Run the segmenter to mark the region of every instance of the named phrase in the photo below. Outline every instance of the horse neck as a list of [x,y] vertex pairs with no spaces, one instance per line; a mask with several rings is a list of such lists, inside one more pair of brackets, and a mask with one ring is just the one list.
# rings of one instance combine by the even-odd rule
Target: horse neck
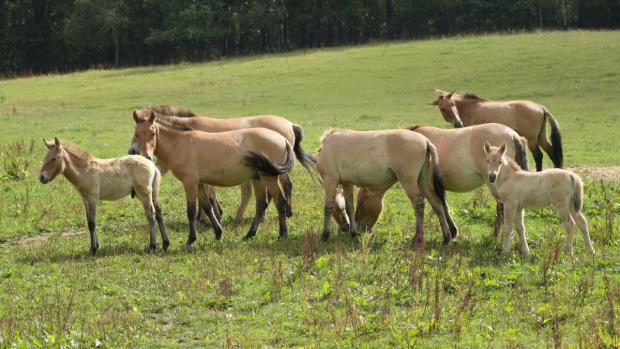
[[468,100],[459,98],[455,98],[454,101],[460,116],[461,120],[465,126],[471,126],[470,122],[472,118],[472,115],[475,115],[475,102]]
[[508,182],[519,174],[514,170],[509,162],[504,158],[502,158],[502,167],[500,172],[499,173],[496,183],[496,185],[500,186],[504,183]]
[[173,147],[174,143],[184,139],[182,132],[178,130],[172,129],[166,127],[158,126],[157,129],[157,142],[154,154],[160,162],[161,161],[164,165],[168,165],[175,155]]
[[89,165],[85,166],[80,165],[72,159],[72,155],[67,153],[67,159],[65,165],[64,171],[62,172],[65,177],[76,187],[81,187],[81,184],[87,174],[90,167]]

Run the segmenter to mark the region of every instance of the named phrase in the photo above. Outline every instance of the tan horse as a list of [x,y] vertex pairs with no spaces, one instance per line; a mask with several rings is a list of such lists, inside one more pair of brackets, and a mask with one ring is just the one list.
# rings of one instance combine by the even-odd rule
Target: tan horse
[[[346,213],[349,219],[349,230],[353,236],[357,234],[353,201],[353,185],[377,189],[388,188],[400,181],[413,206],[421,195],[427,198],[439,218],[445,244],[458,234],[457,228],[448,226],[449,209],[447,205],[435,148],[425,136],[406,130],[358,131],[329,129],[322,137],[317,164],[317,168],[323,180],[325,192],[324,223],[322,239],[327,240],[330,233],[330,220],[338,185],[342,185],[345,202]],[[423,244],[424,236],[422,219],[416,210],[416,235],[413,240],[414,244]]]
[[[482,148],[485,141],[489,140],[497,144],[504,143],[508,144],[507,155],[516,161],[524,170],[528,169],[526,149],[526,141],[510,128],[500,124],[490,123],[463,128],[453,129],[443,129],[430,126],[418,126],[408,128],[427,137],[436,148],[438,156],[439,167],[441,172],[445,189],[454,192],[469,192],[485,184],[490,188],[492,194],[497,201],[497,212],[493,235],[497,236],[502,225],[503,209],[494,188],[490,183],[486,174],[486,155]],[[362,188],[358,194],[356,220],[363,228],[370,229],[376,224],[383,207],[383,198],[385,191]],[[422,200],[415,207],[420,210],[424,210],[424,201]],[[338,217],[337,222],[343,219]]]
[[[315,167],[316,161],[311,155],[302,149],[301,144],[304,134],[302,127],[284,118],[272,115],[264,115],[225,119],[219,119],[203,116],[199,116],[187,108],[164,105],[149,107],[134,111],[134,117],[145,120],[153,110],[157,117],[165,117],[176,124],[188,127],[197,130],[215,133],[250,128],[260,127],[272,130],[282,135],[292,144],[296,157],[309,172]],[[236,224],[241,224],[246,209],[251,197],[251,183],[241,185],[241,199],[235,219]],[[292,216],[292,183],[287,173],[280,177],[287,201],[287,216]],[[131,140],[129,153],[137,153],[135,138]],[[214,192],[210,192],[212,203],[217,203]],[[218,217],[220,212],[215,212]]]
[[[471,94],[460,94],[450,93],[440,90],[436,90],[437,99],[430,104],[438,106],[444,119],[455,127],[459,127],[490,123],[498,123],[508,126],[527,139],[529,148],[534,158],[537,171],[541,171],[543,155],[539,146],[547,153],[553,162],[556,168],[563,168],[563,158],[562,141],[558,123],[545,107],[534,102],[521,100],[507,101],[493,101],[484,99]],[[547,138],[546,121],[551,125],[551,143]]]
[[155,165],[150,161],[140,156],[132,155],[111,159],[101,159],[95,158],[77,146],[67,141],[60,142],[56,137],[54,143],[43,140],[48,149],[40,173],[39,179],[41,183],[45,184],[51,181],[59,174],[63,174],[80,194],[85,207],[91,242],[91,254],[95,254],[99,247],[96,231],[96,209],[98,200],[116,200],[129,195],[133,187],[143,205],[149,226],[150,237],[149,250],[156,250],[155,221],[157,221],[161,235],[164,252],[168,248],[169,242],[164,223],[161,208],[159,204],[159,186],[161,177]]
[[278,182],[278,176],[289,172],[293,169],[294,159],[293,148],[287,140],[276,132],[262,128],[253,128],[227,132],[213,133],[193,130],[189,127],[161,120],[156,121],[155,113],[151,112],[147,121],[134,115],[136,143],[140,154],[149,158],[156,156],[159,162],[183,183],[186,195],[189,226],[188,248],[196,239],[196,197],[209,216],[217,239],[221,238],[222,228],[208,199],[208,194],[202,184],[218,186],[235,186],[251,180],[256,198],[256,215],[246,238],[254,236],[268,205],[270,197],[274,199],[279,214],[279,233],[281,238],[287,236],[286,209],[286,201]]
[[531,172],[523,171],[509,158],[505,156],[506,144],[503,144],[499,147],[493,147],[485,141],[484,148],[488,165],[487,173],[490,181],[496,188],[498,194],[504,205],[504,216],[502,253],[509,253],[512,229],[514,224],[518,233],[520,251],[525,255],[529,255],[529,248],[526,240],[523,210],[547,207],[551,205],[556,209],[560,216],[567,234],[567,244],[568,252],[572,257],[573,251],[572,241],[576,222],[581,231],[587,248],[590,254],[595,254],[589,234],[587,221],[582,212],[583,204],[583,184],[581,178],[572,172],[560,169],[550,169],[540,172]]

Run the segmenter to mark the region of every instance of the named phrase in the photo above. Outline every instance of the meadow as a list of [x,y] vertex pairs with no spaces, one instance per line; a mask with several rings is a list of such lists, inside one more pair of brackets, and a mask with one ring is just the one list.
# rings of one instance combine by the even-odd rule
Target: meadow
[[[65,138],[77,143],[99,158],[125,155],[133,132],[132,108],[169,103],[188,107],[199,113],[220,118],[258,114],[279,114],[305,127],[304,149],[314,151],[325,128],[334,127],[370,130],[426,124],[449,128],[436,108],[426,104],[434,99],[434,89],[469,91],[490,99],[530,99],[545,105],[561,123],[566,167],[603,167],[620,165],[620,113],[616,104],[620,91],[620,32],[575,31],[438,39],[413,42],[396,42],[233,59],[204,63],[84,72],[0,81],[0,347],[227,347],[551,347],[611,347],[620,345],[620,185],[617,179],[583,174],[586,184],[585,209],[597,255],[589,258],[577,234],[573,260],[566,253],[560,219],[551,208],[526,213],[526,229],[533,258],[524,261],[514,244],[510,256],[500,255],[500,243],[491,236],[495,205],[486,188],[465,194],[447,194],[461,236],[447,246],[442,245],[436,217],[427,210],[426,245],[423,255],[409,249],[414,227],[413,209],[398,185],[386,196],[386,208],[373,232],[355,239],[338,232],[326,243],[319,242],[323,208],[322,188],[297,164],[293,174],[295,215],[289,220],[290,234],[286,240],[277,240],[277,215],[272,205],[254,240],[241,242],[254,211],[252,202],[243,225],[235,226],[233,219],[240,194],[236,187],[218,191],[224,208],[222,241],[216,241],[210,228],[203,226],[191,252],[182,248],[188,233],[183,188],[170,174],[163,177],[161,198],[172,245],[168,252],[146,253],[147,227],[139,201],[130,199],[99,204],[98,213],[100,252],[90,257],[86,220],[80,198],[66,179],[60,177],[44,187],[36,179],[46,149],[40,138]],[[552,165],[545,154],[545,167]]]

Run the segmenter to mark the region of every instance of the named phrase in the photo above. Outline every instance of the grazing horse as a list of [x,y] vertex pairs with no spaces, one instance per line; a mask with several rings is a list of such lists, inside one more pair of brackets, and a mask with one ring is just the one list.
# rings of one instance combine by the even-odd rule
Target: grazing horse
[[[493,187],[490,183],[486,174],[486,155],[482,148],[485,141],[489,140],[497,144],[502,143],[508,144],[507,155],[516,161],[524,170],[528,170],[526,147],[526,141],[510,128],[496,123],[490,123],[463,128],[453,129],[443,129],[430,126],[416,126],[408,129],[423,135],[428,138],[437,150],[439,166],[442,176],[445,189],[452,192],[469,192],[485,184],[489,187],[493,196],[497,201],[496,220],[494,226],[494,236],[497,236],[502,224],[503,208]],[[356,220],[364,229],[371,229],[375,224],[383,207],[383,198],[385,191],[362,188],[358,194]],[[422,199],[415,207],[420,210],[424,210],[424,203]],[[337,220],[340,224],[342,218],[338,216]]]
[[156,250],[155,220],[159,226],[164,252],[169,247],[169,239],[167,235],[159,202],[159,188],[161,176],[155,165],[150,161],[141,156],[131,155],[110,159],[100,159],[96,158],[77,146],[67,141],[60,142],[56,137],[54,143],[43,140],[48,150],[43,162],[39,178],[40,182],[44,184],[49,183],[59,174],[63,174],[71,183],[81,196],[85,207],[91,242],[91,254],[95,254],[99,247],[96,231],[96,209],[98,200],[117,200],[128,195],[133,188],[144,208],[149,226],[150,237],[149,250]]
[[[425,136],[406,130],[358,131],[330,129],[321,137],[317,168],[323,180],[325,192],[324,223],[322,239],[327,240],[330,233],[330,221],[338,185],[342,185],[345,202],[345,207],[349,222],[349,230],[352,235],[356,235],[355,210],[353,203],[353,185],[384,190],[399,181],[414,207],[420,195],[427,198],[439,218],[445,243],[458,235],[456,226],[449,226],[449,210],[447,205],[435,148]],[[423,245],[424,236],[422,219],[416,209],[416,234],[412,243]]]
[[[498,123],[508,126],[527,139],[529,148],[535,161],[537,171],[541,171],[543,155],[539,147],[545,151],[554,163],[554,167],[563,168],[563,155],[561,135],[558,122],[544,106],[530,101],[519,100],[509,101],[495,101],[487,100],[471,94],[460,94],[450,93],[440,90],[436,90],[437,99],[429,104],[438,106],[445,121],[449,122],[457,128],[487,123]],[[551,143],[547,138],[547,132],[546,121],[551,125]]]
[[[166,105],[145,108],[138,110],[134,110],[134,117],[146,119],[153,110],[158,118],[164,117],[176,124],[189,127],[195,130],[215,133],[243,129],[260,127],[272,130],[282,135],[292,144],[296,157],[308,172],[315,167],[316,161],[311,155],[302,149],[301,144],[304,134],[302,127],[284,118],[272,115],[264,115],[227,119],[219,119],[203,116],[199,116],[189,109],[185,108]],[[252,188],[250,182],[241,185],[241,199],[235,219],[236,224],[241,224],[246,209],[251,197]],[[287,173],[279,177],[287,199],[287,216],[292,216],[292,183]],[[133,138],[128,153],[137,153],[136,142]],[[215,191],[209,191],[212,203],[219,204],[215,198]],[[221,212],[220,207],[214,207],[218,216]]]
[[155,112],[151,112],[149,118],[145,120],[134,115],[136,145],[140,154],[150,159],[155,155],[161,164],[172,172],[174,176],[182,182],[186,193],[187,215],[189,222],[189,236],[186,244],[188,248],[196,239],[196,197],[211,221],[216,239],[221,239],[222,228],[214,212],[204,185],[225,186],[235,186],[251,180],[256,198],[256,215],[246,238],[254,236],[271,197],[276,204],[279,218],[279,234],[281,238],[287,236],[286,201],[278,181],[278,176],[288,173],[292,170],[294,162],[293,148],[286,138],[275,132],[264,128],[254,128],[216,133],[211,133],[194,130],[187,126],[177,124],[172,121],[156,120]]
[[595,254],[589,234],[587,221],[582,212],[583,206],[583,184],[581,178],[572,172],[560,169],[550,169],[540,172],[531,172],[523,171],[509,158],[505,156],[506,144],[503,144],[499,147],[493,147],[485,141],[484,149],[488,169],[487,173],[490,181],[496,188],[498,194],[504,205],[504,217],[502,251],[505,254],[509,252],[513,225],[515,225],[518,233],[519,246],[522,254],[527,256],[529,252],[523,219],[523,210],[553,206],[560,216],[567,234],[567,246],[569,254],[573,256],[573,237],[575,225],[578,225],[589,253]]

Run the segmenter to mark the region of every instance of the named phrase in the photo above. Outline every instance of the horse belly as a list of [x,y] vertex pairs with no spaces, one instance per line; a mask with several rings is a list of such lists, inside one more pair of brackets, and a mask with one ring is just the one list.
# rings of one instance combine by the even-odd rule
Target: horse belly
[[101,183],[99,198],[101,200],[111,201],[120,199],[126,196],[131,192],[132,186],[130,182],[112,182],[108,183]]
[[358,186],[367,187],[372,187],[381,186],[393,182],[396,178],[394,173],[389,167],[381,167],[361,166],[352,171],[351,170],[347,171],[341,170],[341,183],[350,183]]
[[465,171],[461,172],[457,171],[447,171],[441,173],[443,178],[444,183],[446,190],[453,192],[468,192],[473,190],[479,187],[484,184],[484,181],[480,174],[473,172]]

